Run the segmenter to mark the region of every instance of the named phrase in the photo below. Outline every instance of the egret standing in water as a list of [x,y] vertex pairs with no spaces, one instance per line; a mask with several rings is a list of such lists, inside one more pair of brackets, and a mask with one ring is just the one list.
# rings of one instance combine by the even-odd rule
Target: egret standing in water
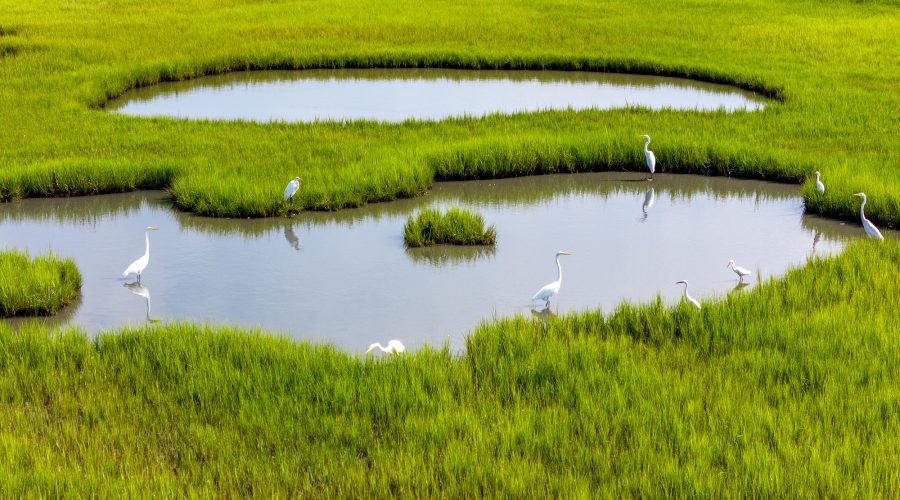
[[735,265],[735,260],[730,260],[726,267],[730,267],[739,277],[740,282],[743,282],[743,278],[752,275],[750,271],[742,267]]
[[149,231],[154,230],[159,230],[156,227],[148,226],[145,233],[146,249],[144,255],[130,264],[123,273],[123,277],[126,277],[131,274],[137,274],[137,282],[140,283],[142,273],[149,263],[150,248],[149,239]]
[[400,340],[393,339],[389,341],[387,347],[383,346],[382,344],[377,342],[370,345],[365,353],[367,354],[371,351],[376,348],[380,349],[382,352],[390,354],[391,353],[401,353],[405,351],[405,347]]
[[824,194],[825,192],[825,187],[823,183],[821,182],[820,177],[820,173],[821,172],[817,171],[815,172],[816,176],[816,189],[820,194]]
[[860,208],[860,212],[861,222],[864,229],[866,233],[870,238],[874,238],[878,239],[883,240],[884,238],[876,226],[870,221],[866,219],[864,211],[864,207],[867,201],[865,193],[862,192],[854,194],[854,196],[858,196],[862,198],[862,203]]
[[284,191],[284,196],[283,201],[286,202],[298,191],[300,186],[299,182],[301,177],[296,177],[288,183]]
[[686,280],[676,281],[676,284],[684,284],[684,298],[695,306],[700,310],[701,306],[700,302],[689,295],[688,290],[688,283]]
[[562,277],[561,266],[559,258],[564,255],[571,255],[571,253],[564,251],[558,251],[556,254],[556,262],[558,269],[558,275],[556,280],[546,285],[542,288],[533,296],[532,300],[544,300],[546,303],[546,307],[549,307],[551,298],[559,292]]
[[648,180],[652,180],[652,176],[655,171],[656,162],[656,158],[654,153],[648,149],[651,139],[649,135],[644,135],[643,138],[647,140],[644,146],[644,152],[646,164],[650,174],[650,176]]

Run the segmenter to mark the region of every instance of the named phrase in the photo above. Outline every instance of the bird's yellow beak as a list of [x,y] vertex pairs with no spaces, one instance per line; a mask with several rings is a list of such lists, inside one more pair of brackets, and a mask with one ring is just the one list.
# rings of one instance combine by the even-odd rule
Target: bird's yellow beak
[[562,255],[573,255],[570,252],[562,251],[559,253]]
[[146,229],[151,230],[159,230],[159,228],[154,227],[150,226],[152,227],[149,227]]

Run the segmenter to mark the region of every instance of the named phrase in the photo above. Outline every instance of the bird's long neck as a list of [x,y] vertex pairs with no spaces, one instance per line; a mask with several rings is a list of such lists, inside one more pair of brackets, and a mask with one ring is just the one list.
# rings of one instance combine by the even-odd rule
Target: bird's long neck
[[648,151],[648,147],[651,141],[648,137],[644,146],[644,151],[646,152]]
[[145,232],[145,240],[146,244],[144,257],[149,257],[150,246],[149,241],[149,232]]
[[819,181],[820,179],[820,172],[816,172],[816,180]]
[[684,295],[685,297],[689,297],[688,292],[688,284],[686,283],[684,283],[685,288],[684,289]]
[[860,209],[860,215],[862,219],[865,219],[864,208],[866,204],[866,200],[867,201],[865,196],[863,196],[862,199],[862,201]]
[[561,283],[562,275],[560,259],[560,255],[557,255],[556,260],[557,265],[558,269],[558,274],[556,282]]

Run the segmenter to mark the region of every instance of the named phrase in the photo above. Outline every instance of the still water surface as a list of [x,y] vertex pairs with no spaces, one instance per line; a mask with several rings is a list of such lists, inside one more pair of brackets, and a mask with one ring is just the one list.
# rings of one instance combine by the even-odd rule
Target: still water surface
[[169,82],[133,90],[107,104],[107,108],[115,112],[138,116],[161,116],[194,119],[308,122],[319,120],[370,120],[397,122],[409,119],[438,120],[454,117],[550,110],[610,109],[637,106],[654,109],[752,111],[763,108],[766,100],[759,95],[733,87],[675,78],[602,73],[547,71],[481,71],[425,69],[355,69],[351,70],[321,70],[238,72],[178,82]]
[[[575,254],[563,259],[563,284],[551,307],[555,313],[598,308],[609,311],[624,300],[649,302],[659,294],[667,304],[681,299],[680,279],[690,280],[692,294],[702,300],[734,290],[738,278],[725,266],[730,258],[752,271],[751,288],[760,276],[782,275],[789,266],[798,266],[811,256],[837,253],[849,239],[865,236],[860,226],[804,215],[798,186],[685,175],[658,175],[652,183],[641,181],[642,172],[543,176],[502,180],[439,183],[424,197],[329,213],[304,213],[291,219],[231,220],[198,217],[175,210],[164,192],[146,192],[67,199],[34,199],[0,205],[0,244],[39,253],[49,250],[75,259],[84,277],[81,301],[50,321],[81,326],[91,331],[147,321],[148,296],[152,320],[196,320],[270,329],[298,339],[328,342],[356,352],[372,342],[398,338],[411,348],[427,343],[462,348],[464,335],[482,319],[530,312],[544,306],[529,300],[540,287],[556,278],[555,251],[562,249]],[[403,226],[408,215],[428,206],[473,208],[498,229],[497,247],[405,249],[402,239]],[[150,224],[162,230],[151,232],[151,259],[142,281],[145,288],[127,287],[120,273],[144,251],[144,228]]]

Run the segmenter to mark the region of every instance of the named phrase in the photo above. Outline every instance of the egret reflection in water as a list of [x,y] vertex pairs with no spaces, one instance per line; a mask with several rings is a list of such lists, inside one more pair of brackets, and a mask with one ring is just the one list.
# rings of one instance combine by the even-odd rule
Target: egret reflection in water
[[300,241],[298,237],[294,232],[291,224],[286,224],[284,227],[284,236],[285,238],[291,246],[293,248],[297,251],[301,251],[301,246]]
[[150,292],[149,288],[136,281],[131,283],[125,283],[123,286],[129,289],[134,294],[143,297],[146,302],[146,318],[148,322],[155,323],[159,321],[151,318],[151,311]]
[[642,206],[643,218],[642,216],[641,222],[645,222],[648,217],[648,210],[652,207],[656,200],[656,196],[655,191],[652,185],[647,188]]

